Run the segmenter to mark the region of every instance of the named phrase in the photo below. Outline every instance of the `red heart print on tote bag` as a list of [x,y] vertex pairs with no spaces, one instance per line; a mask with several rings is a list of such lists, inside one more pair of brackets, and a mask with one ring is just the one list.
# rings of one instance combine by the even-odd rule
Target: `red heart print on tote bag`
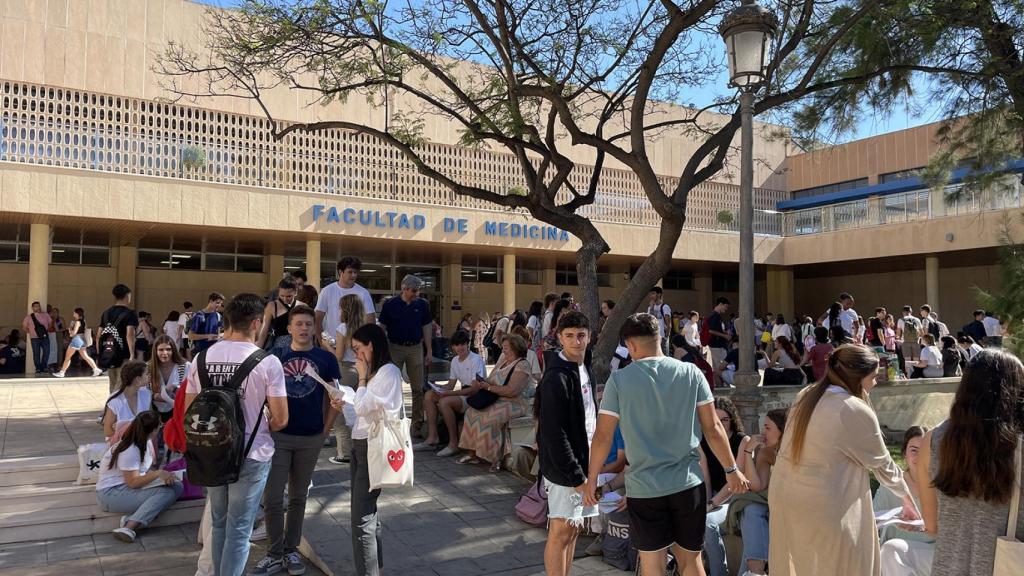
[[392,469],[396,472],[404,465],[405,459],[405,451],[401,450],[395,451],[393,450],[388,452],[388,462]]

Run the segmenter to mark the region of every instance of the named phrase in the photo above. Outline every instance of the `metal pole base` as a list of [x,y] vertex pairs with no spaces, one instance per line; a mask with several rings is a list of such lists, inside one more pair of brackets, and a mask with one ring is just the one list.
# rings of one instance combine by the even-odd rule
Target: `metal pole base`
[[763,397],[760,386],[761,382],[761,376],[759,372],[746,372],[738,371],[734,376],[734,382],[736,389],[731,398],[737,409],[748,434],[760,434],[760,411],[763,401]]

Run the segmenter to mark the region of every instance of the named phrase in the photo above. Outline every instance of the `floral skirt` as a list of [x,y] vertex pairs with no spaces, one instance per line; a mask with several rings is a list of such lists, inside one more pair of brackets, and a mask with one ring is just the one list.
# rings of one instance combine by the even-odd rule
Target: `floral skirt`
[[476,456],[492,463],[498,462],[506,455],[512,453],[506,425],[513,419],[527,414],[527,401],[519,396],[518,398],[501,398],[489,407],[483,410],[468,408],[465,414],[464,423],[460,437],[459,448],[475,451]]

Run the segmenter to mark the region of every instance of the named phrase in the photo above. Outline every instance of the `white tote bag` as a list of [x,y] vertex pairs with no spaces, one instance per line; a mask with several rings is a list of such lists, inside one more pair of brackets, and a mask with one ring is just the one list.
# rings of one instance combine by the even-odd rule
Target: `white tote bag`
[[389,487],[412,486],[414,481],[414,469],[413,454],[410,431],[411,421],[405,415],[403,405],[402,416],[399,420],[380,419],[373,422],[370,426],[367,443],[368,452],[367,456],[370,490]]
[[1024,463],[1024,434],[1018,438],[1015,454],[1015,478],[1009,514],[1006,536],[997,539],[993,576],[1018,576],[1024,573],[1024,543],[1016,538],[1016,528],[1020,512],[1020,496],[1022,479],[1021,474],[1022,463]]

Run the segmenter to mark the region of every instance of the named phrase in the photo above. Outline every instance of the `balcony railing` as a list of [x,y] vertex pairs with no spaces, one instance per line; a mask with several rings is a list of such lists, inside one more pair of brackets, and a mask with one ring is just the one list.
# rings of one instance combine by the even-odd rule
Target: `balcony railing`
[[[392,149],[361,136],[346,136],[328,151],[307,153],[294,150],[288,143],[258,144],[240,140],[240,145],[216,144],[193,138],[176,138],[147,135],[144,129],[101,130],[69,122],[40,122],[0,116],[0,161],[276,189],[496,211],[505,210],[487,202],[454,194],[449,189],[416,171],[413,165]],[[502,194],[522,193],[523,186],[521,172],[514,157],[429,143],[419,150],[425,160],[452,179]],[[605,168],[595,202],[580,209],[581,214],[599,222],[656,227],[661,223],[632,172]],[[739,202],[738,186],[708,181],[690,193],[687,229],[735,231],[738,224],[721,224],[715,217],[722,210],[735,210]],[[781,235],[781,218],[761,213],[754,225],[759,234]],[[783,197],[782,191],[757,190],[755,204],[767,208]],[[587,189],[590,167],[579,165],[569,179],[579,190]],[[661,182],[668,190],[674,187],[678,179],[665,177]],[[558,200],[568,200],[568,191],[561,192]]]
[[783,232],[784,236],[797,236],[891,224],[898,224],[928,220],[937,218],[1024,207],[1024,187],[1021,183],[1020,175],[1014,174],[1002,178],[989,189],[983,191],[966,188],[963,183],[946,186],[939,194],[928,188],[793,211],[784,213]]

